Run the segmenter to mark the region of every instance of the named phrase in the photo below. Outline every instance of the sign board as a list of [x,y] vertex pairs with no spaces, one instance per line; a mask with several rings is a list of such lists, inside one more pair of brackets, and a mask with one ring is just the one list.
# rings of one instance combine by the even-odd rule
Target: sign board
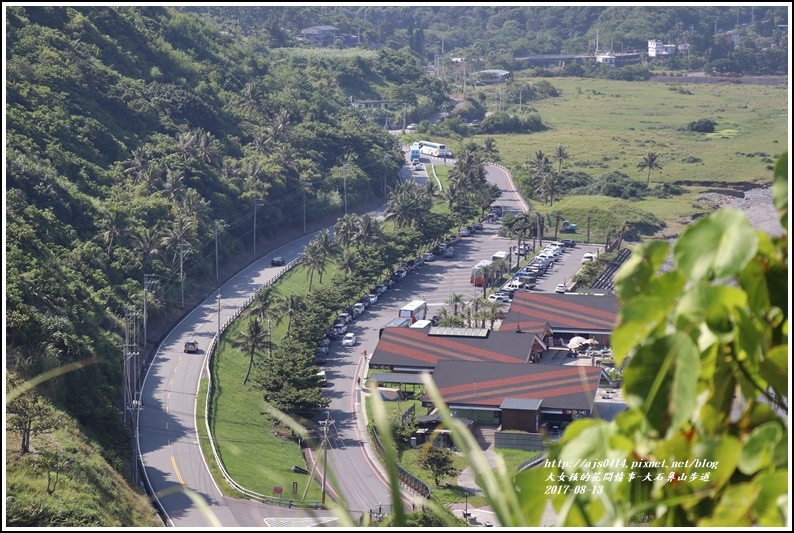
[[293,494],[297,494],[298,490],[298,484],[297,482],[293,482]]

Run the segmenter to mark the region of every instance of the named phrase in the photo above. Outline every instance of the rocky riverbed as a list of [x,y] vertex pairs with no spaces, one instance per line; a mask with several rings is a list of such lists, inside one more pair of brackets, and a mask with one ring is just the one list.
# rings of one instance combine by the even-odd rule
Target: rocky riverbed
[[[776,236],[783,236],[784,230],[780,224],[778,215],[772,200],[772,186],[750,189],[744,192],[743,196],[735,196],[711,192],[701,194],[698,198],[698,202],[713,205],[715,209],[722,207],[733,207],[743,211],[755,228]],[[671,254],[662,265],[661,271],[668,271],[673,269],[674,265]],[[671,252],[677,237],[671,237],[667,239],[671,247]]]

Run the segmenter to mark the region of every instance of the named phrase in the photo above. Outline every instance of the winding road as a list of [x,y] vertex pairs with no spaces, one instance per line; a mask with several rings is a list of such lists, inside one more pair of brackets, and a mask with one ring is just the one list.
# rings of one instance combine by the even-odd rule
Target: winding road
[[[218,325],[229,319],[257,289],[277,275],[282,267],[270,267],[270,260],[275,256],[284,256],[288,262],[294,259],[315,236],[310,234],[270,252],[241,271],[219,289],[220,303],[214,294],[192,311],[165,337],[146,372],[142,385],[141,396],[144,407],[138,416],[137,439],[146,485],[159,502],[169,526],[192,528],[216,526],[231,527],[278,527],[337,526],[338,522],[330,510],[311,511],[291,509],[223,496],[209,470],[206,457],[200,451],[196,419],[198,389],[201,377],[206,368],[207,348],[218,331]],[[360,342],[356,347],[336,347],[325,368],[330,385],[326,390],[331,399],[328,461],[330,465],[327,492],[338,501],[343,501],[354,519],[391,501],[389,488],[379,464],[365,444],[367,437],[358,410],[363,408],[363,399],[354,379],[359,372],[365,372],[366,357],[361,355],[363,348],[371,353],[375,346],[379,327],[393,317],[403,301],[384,302],[366,312],[356,323]],[[486,170],[489,181],[499,186],[504,193],[498,201],[508,211],[525,211],[524,204],[508,179],[507,170],[488,164]],[[427,173],[413,171],[406,165],[401,171],[402,179],[423,183]],[[198,339],[199,353],[183,353],[184,341]],[[407,507],[411,501],[409,495],[402,495]],[[444,277],[439,273],[437,284],[444,283]],[[430,159],[423,158],[430,173]]]

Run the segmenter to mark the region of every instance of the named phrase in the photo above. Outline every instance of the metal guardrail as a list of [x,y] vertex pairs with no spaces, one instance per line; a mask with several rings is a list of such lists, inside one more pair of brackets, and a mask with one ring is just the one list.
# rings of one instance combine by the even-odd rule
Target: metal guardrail
[[[431,494],[431,489],[421,480],[406,470],[398,464],[396,464],[400,480],[403,484],[421,495],[425,498],[429,498]],[[382,460],[386,460],[384,448],[378,437],[377,429],[373,425],[372,429],[373,437],[373,441],[375,444],[375,448]]]
[[287,264],[275,277],[268,281],[239,307],[231,315],[221,326],[219,331],[210,343],[207,352],[205,372],[208,377],[208,385],[205,403],[205,426],[215,462],[227,482],[236,490],[248,498],[269,504],[299,509],[323,509],[323,504],[318,501],[307,501],[269,496],[258,493],[242,486],[235,481],[225,469],[217,451],[217,447],[210,428],[210,401],[213,391],[212,374],[210,370],[211,359],[218,345],[219,337],[232,322],[241,315],[244,311],[264,289],[268,287],[300,263],[300,257]]
[[591,288],[598,289],[603,289],[614,290],[614,275],[620,267],[628,258],[631,254],[630,250],[624,248],[618,252],[618,255],[615,261],[611,263],[603,273],[595,280],[591,286]]
[[544,461],[544,452],[540,452],[522,463],[517,467],[517,472],[521,472],[529,468],[532,468],[540,464]]

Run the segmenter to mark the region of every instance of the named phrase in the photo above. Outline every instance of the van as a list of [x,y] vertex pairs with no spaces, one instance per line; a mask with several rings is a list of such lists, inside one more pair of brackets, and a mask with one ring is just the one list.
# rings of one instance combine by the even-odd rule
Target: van
[[326,387],[328,384],[326,373],[324,370],[317,372],[317,376],[319,377],[321,387]]
[[508,289],[514,290],[517,292],[526,292],[526,284],[520,280],[516,279],[512,279],[505,287]]

